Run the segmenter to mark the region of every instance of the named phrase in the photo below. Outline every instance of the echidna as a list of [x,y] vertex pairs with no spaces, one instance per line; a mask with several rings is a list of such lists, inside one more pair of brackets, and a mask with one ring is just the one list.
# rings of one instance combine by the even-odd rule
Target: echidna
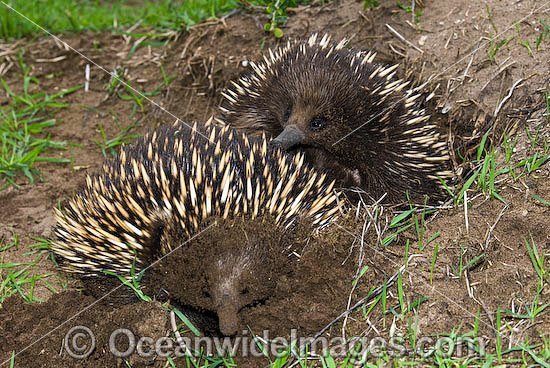
[[[235,315],[242,306],[254,302],[249,295],[240,297],[242,289],[254,289],[248,282],[266,283],[262,276],[270,255],[268,250],[276,249],[278,245],[260,244],[267,239],[256,236],[254,244],[233,225],[236,219],[265,222],[282,233],[303,217],[309,219],[315,228],[326,226],[337,211],[337,195],[332,189],[333,183],[325,183],[325,176],[303,164],[303,155],[289,155],[278,149],[268,149],[268,139],[249,137],[228,127],[194,126],[193,130],[183,125],[159,128],[145,135],[132,146],[123,147],[118,157],[105,163],[99,173],[87,177],[85,186],[64,208],[55,210],[56,223],[51,249],[64,270],[87,277],[102,276],[106,270],[128,278],[135,261],[135,273],[139,272],[155,260],[177,248],[205,228],[206,224],[221,223],[226,236],[209,242],[199,241],[200,247],[185,244],[184,250],[192,249],[195,253],[187,257],[208,257],[207,261],[202,263],[202,278],[207,280],[204,292],[211,300],[195,307],[215,310],[219,315],[221,332],[232,335],[236,330]],[[233,242],[226,247],[224,240],[240,237],[244,240]],[[249,277],[243,282],[244,276],[257,273],[260,277]],[[180,280],[182,289],[191,280]],[[172,267],[195,267],[190,265],[181,264]],[[265,298],[269,295],[258,295],[256,299]]]
[[353,186],[360,187],[377,199],[387,191],[389,201],[404,201],[406,190],[413,199],[423,199],[426,194],[432,199],[441,199],[442,185],[439,179],[448,180],[452,175],[447,144],[437,126],[431,122],[423,107],[424,101],[430,97],[419,88],[406,90],[410,82],[395,78],[397,65],[390,66],[374,63],[375,53],[344,48],[346,40],[334,44],[327,35],[320,38],[315,34],[306,41],[290,41],[284,46],[268,53],[261,62],[251,64],[252,70],[231,85],[223,94],[226,100],[221,107],[224,121],[234,127],[252,134],[268,134],[285,149],[306,151],[307,160],[324,169],[344,187]]

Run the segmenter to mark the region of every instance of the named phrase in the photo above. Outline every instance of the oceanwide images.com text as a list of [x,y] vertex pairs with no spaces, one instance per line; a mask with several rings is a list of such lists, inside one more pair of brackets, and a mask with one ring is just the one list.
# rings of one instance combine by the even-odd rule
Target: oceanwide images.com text
[[[217,356],[268,357],[272,359],[285,355],[291,354],[297,358],[304,357],[313,358],[321,356],[348,358],[360,364],[370,358],[385,356],[408,356],[426,357],[437,355],[444,357],[457,357],[480,356],[485,353],[484,339],[472,338],[453,339],[449,337],[417,337],[412,348],[409,340],[403,337],[394,337],[386,339],[380,337],[370,338],[352,338],[347,340],[341,337],[301,337],[297,335],[297,330],[293,329],[289,337],[271,337],[268,330],[264,330],[262,336],[252,335],[245,329],[240,337],[180,337],[176,339],[169,337],[162,337],[155,339],[151,337],[138,337],[130,329],[120,328],[114,330],[109,337],[108,348],[111,354],[120,358],[127,358],[135,354],[145,358],[150,357]],[[64,350],[70,356],[76,359],[84,359],[92,355],[96,347],[96,339],[91,329],[85,326],[74,326],[66,333],[63,343]]]

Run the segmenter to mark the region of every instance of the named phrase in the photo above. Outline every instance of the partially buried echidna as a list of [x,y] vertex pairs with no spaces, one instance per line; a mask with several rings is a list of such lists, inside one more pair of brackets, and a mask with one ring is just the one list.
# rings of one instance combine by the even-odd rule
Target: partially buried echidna
[[375,53],[344,48],[346,41],[334,44],[327,35],[321,38],[314,34],[306,41],[292,41],[265,56],[263,61],[251,64],[252,70],[231,85],[223,94],[226,100],[221,107],[224,121],[237,129],[254,134],[265,132],[275,138],[274,142],[289,150],[304,150],[307,155],[307,160],[324,169],[344,187],[351,186],[360,187],[376,198],[388,193],[387,201],[404,201],[406,190],[413,199],[422,200],[426,194],[432,199],[441,200],[443,187],[439,178],[447,182],[452,176],[447,144],[437,126],[431,122],[422,105],[428,96],[421,92],[422,87],[406,90],[410,82],[395,78],[397,65],[390,66],[374,63]]
[[[337,198],[331,183],[325,183],[325,176],[303,164],[303,155],[288,155],[277,149],[269,149],[266,138],[251,138],[228,127],[201,126],[191,129],[183,125],[160,128],[149,133],[129,147],[123,147],[118,157],[105,163],[100,172],[87,178],[85,187],[63,208],[55,210],[56,224],[51,249],[64,270],[86,277],[98,277],[109,271],[128,278],[134,261],[137,274],[155,260],[182,245],[183,260],[164,269],[166,273],[182,272],[191,279],[177,281],[181,290],[190,290],[189,284],[202,282],[202,297],[191,297],[193,307],[212,310],[218,314],[221,332],[227,335],[235,333],[237,328],[236,313],[245,305],[267,298],[274,287],[277,265],[269,261],[287,248],[292,236],[283,236],[305,217],[317,228],[326,225],[337,211]],[[205,237],[199,232],[215,222],[221,228],[217,237]],[[255,222],[258,231],[252,235],[250,228]],[[196,234],[197,240],[187,241]]]

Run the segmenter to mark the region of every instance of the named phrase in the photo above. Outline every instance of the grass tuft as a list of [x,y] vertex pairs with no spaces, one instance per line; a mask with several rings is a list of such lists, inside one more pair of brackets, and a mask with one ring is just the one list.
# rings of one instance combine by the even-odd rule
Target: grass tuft
[[[306,0],[179,0],[175,1],[167,0],[162,0],[151,2],[143,2],[138,6],[134,3],[123,0],[117,0],[109,2],[100,1],[44,0],[39,1],[19,0],[3,0],[0,4],[0,39],[19,38],[35,33],[40,30],[32,23],[37,24],[52,33],[69,32],[77,32],[85,30],[100,31],[121,31],[125,28],[138,24],[144,27],[150,27],[160,32],[187,29],[195,25],[208,20],[215,19],[248,4],[257,7],[264,8],[267,18],[266,31],[271,31],[277,37],[281,37],[284,32],[277,26],[287,21],[286,7],[295,7]],[[18,14],[14,10],[26,16],[28,20]]]
[[22,72],[22,91],[17,93],[11,88],[4,79],[0,78],[0,83],[8,97],[8,104],[0,107],[0,191],[12,185],[18,187],[17,181],[19,173],[23,173],[31,185],[35,182],[35,176],[40,176],[40,172],[33,166],[37,162],[44,162],[67,163],[71,160],[46,157],[41,155],[49,148],[66,149],[68,143],[64,142],[51,141],[49,134],[44,137],[44,129],[63,123],[51,118],[52,111],[69,106],[60,102],[61,98],[78,90],[83,86],[78,86],[50,95],[44,91],[33,92],[35,85],[39,85],[39,80],[30,75],[30,68],[25,65],[20,54],[19,59]]
[[45,254],[41,253],[32,261],[27,263],[11,262],[4,262],[4,252],[13,248],[17,249],[19,245],[19,237],[13,232],[13,240],[5,245],[4,239],[0,239],[0,304],[13,295],[19,295],[26,303],[39,302],[43,301],[34,295],[34,291],[38,282],[41,281],[54,293],[58,293],[52,284],[45,279],[55,274],[51,273],[37,274],[37,266]]
[[[120,27],[127,27],[140,22],[142,26],[148,26],[160,31],[173,30],[192,26],[205,20],[218,17],[240,6],[240,2],[236,0],[196,0],[176,1],[164,0],[152,2],[144,2],[139,6],[123,0],[117,0],[110,2],[93,1],[49,0],[38,1],[18,0],[4,1],[19,12],[25,15],[33,22],[38,24],[53,33],[88,30],[98,31],[107,30],[116,30]],[[33,24],[10,9],[5,4],[0,4],[0,38],[20,38],[38,31]]]

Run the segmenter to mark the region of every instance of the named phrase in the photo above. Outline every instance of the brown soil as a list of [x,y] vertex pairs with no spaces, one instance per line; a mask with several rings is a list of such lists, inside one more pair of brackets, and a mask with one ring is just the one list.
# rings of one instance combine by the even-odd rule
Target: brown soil
[[[166,48],[140,47],[129,58],[128,54],[137,41],[114,33],[87,33],[60,36],[65,42],[108,71],[124,67],[126,77],[139,91],[153,91],[162,80],[160,63],[168,74],[178,74],[174,82],[133,113],[134,105],[105,90],[110,76],[91,63],[90,91],[80,90],[64,98],[70,106],[54,115],[65,123],[48,130],[54,140],[80,144],[65,151],[49,151],[51,157],[74,158],[74,165],[38,164],[44,180],[30,186],[22,175],[19,188],[8,188],[0,193],[0,238],[10,239],[13,232],[21,238],[19,246],[2,253],[3,263],[33,261],[28,254],[29,234],[47,238],[53,225],[52,208],[73,194],[83,182],[87,172],[97,170],[104,158],[93,140],[102,139],[97,128],[101,123],[108,138],[120,134],[113,115],[125,126],[138,121],[137,133],[178,119],[203,121],[216,112],[223,87],[246,70],[242,61],[260,58],[262,47],[275,47],[288,37],[306,37],[313,32],[328,32],[336,41],[346,36],[354,48],[377,49],[379,61],[403,63],[402,73],[418,82],[427,80],[436,93],[434,112],[449,130],[460,155],[474,155],[481,136],[493,125],[489,138],[499,144],[503,135],[519,137],[513,162],[534,155],[541,147],[532,148],[525,131],[540,128],[540,141],[549,136],[543,91],[548,90],[550,50],[548,36],[536,51],[536,40],[542,29],[539,19],[549,19],[549,8],[536,1],[427,1],[417,26],[409,14],[387,1],[376,11],[363,11],[362,2],[344,0],[292,9],[282,41],[262,32],[264,14],[245,12],[168,36]],[[533,241],[548,266],[550,257],[549,208],[531,195],[550,200],[547,164],[530,175],[499,183],[498,190],[507,205],[471,190],[467,218],[462,207],[444,209],[428,218],[424,239],[441,234],[420,252],[412,227],[385,248],[377,241],[393,216],[387,208],[374,222],[372,206],[340,217],[337,224],[313,237],[300,236],[298,258],[273,257],[262,277],[282,263],[276,283],[259,284],[254,296],[270,294],[257,303],[239,302],[237,328],[261,335],[267,328],[272,336],[289,336],[294,328],[302,336],[312,336],[367,294],[371,287],[379,286],[407,262],[405,243],[410,240],[407,268],[402,277],[406,305],[425,295],[430,298],[416,309],[419,336],[472,330],[479,312],[479,334],[487,343],[487,351],[494,351],[496,316],[498,308],[525,313],[525,305],[533,300],[538,279],[524,241]],[[118,328],[129,328],[137,336],[162,337],[170,332],[169,316],[160,303],[97,303],[80,281],[59,273],[48,257],[42,257],[34,273],[56,273],[47,279],[59,290],[68,280],[67,290],[55,295],[40,281],[33,292],[43,303],[26,304],[16,295],[0,305],[0,365],[15,351],[17,366],[125,366],[109,349],[109,335]],[[214,307],[204,300],[205,275],[193,272],[195,266],[204,272],[209,255],[198,255],[203,243],[225,237],[223,227],[188,248],[195,259],[179,255],[162,264],[150,277],[156,287],[150,294],[165,302],[164,288],[173,303],[193,306],[190,316],[208,335],[219,333]],[[25,47],[24,60],[41,83],[33,89],[52,93],[84,83],[85,59],[48,38],[20,43],[2,62],[16,61],[17,50]],[[360,308],[328,329],[328,336],[408,336],[408,323],[376,307],[366,319]],[[503,345],[538,342],[550,335],[550,317],[546,309],[534,321],[505,317],[510,328],[502,327]],[[96,338],[95,351],[81,361],[68,356],[62,341],[72,326],[90,327]],[[17,62],[2,77],[14,91],[22,90]],[[135,354],[126,359],[133,365],[166,366],[165,358],[140,358]],[[489,58],[490,38],[498,33],[493,43],[515,36],[497,52],[493,63]],[[236,362],[246,366],[267,365],[267,359],[241,357]],[[388,306],[400,310],[396,287],[388,289]],[[358,269],[370,266],[354,289],[352,283]],[[462,175],[474,168],[462,163],[457,154],[456,165]],[[439,247],[433,274],[429,275],[436,243]],[[387,23],[416,48],[412,47],[387,29]],[[539,304],[550,303],[550,293],[544,289]],[[483,254],[459,276],[456,270]],[[519,42],[529,40],[532,54]],[[505,167],[501,151],[496,166]],[[119,93],[129,94],[122,86]],[[492,12],[488,17],[485,3]]]

